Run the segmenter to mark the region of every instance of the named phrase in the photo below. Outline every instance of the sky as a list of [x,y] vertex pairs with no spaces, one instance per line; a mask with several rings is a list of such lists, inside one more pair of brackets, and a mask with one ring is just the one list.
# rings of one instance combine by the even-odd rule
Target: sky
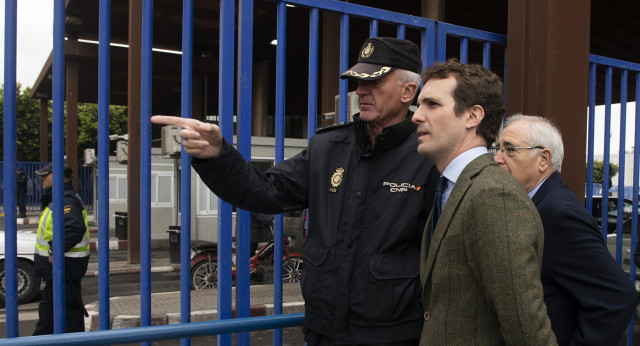
[[[595,113],[596,115],[594,129],[594,154],[601,155],[604,153],[604,141],[605,135],[604,131],[605,127],[605,106],[597,106]],[[610,144],[610,153],[615,154],[619,153],[620,143],[620,111],[621,107],[620,104],[612,104],[611,109],[611,114],[610,135],[611,139]],[[634,143],[635,119],[635,102],[628,102],[627,105],[625,140],[625,151],[630,151],[632,148]],[[588,111],[584,115],[588,115]]]
[[[16,80],[24,86],[33,86],[43,65],[51,52],[53,45],[53,38],[52,34],[53,24],[53,0],[17,0],[17,35]],[[4,46],[5,16],[5,0],[0,0],[0,41],[2,49],[2,54],[0,54],[0,84],[4,84],[4,58],[5,50]]]

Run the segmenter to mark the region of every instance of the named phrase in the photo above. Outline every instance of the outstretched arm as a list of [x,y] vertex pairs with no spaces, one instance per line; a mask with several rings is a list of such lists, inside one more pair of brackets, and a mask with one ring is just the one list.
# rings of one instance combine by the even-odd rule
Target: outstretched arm
[[215,158],[220,154],[220,150],[223,138],[221,134],[220,129],[217,125],[202,122],[198,120],[178,117],[176,116],[167,116],[157,115],[151,117],[151,122],[155,124],[160,124],[177,126],[181,127],[180,136],[182,139],[182,144],[188,154],[199,159],[210,159]]

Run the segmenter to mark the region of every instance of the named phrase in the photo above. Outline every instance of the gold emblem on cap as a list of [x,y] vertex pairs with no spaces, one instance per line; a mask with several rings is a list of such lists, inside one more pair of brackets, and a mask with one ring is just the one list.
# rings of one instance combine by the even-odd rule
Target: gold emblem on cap
[[371,42],[369,42],[367,46],[362,49],[361,56],[362,58],[366,58],[370,57],[374,50],[374,48]]
[[377,78],[385,74],[391,70],[391,67],[384,66],[380,70],[376,71],[371,74],[365,73],[360,73],[350,70],[347,71],[343,74],[363,79],[372,78]]
[[337,191],[337,187],[340,185],[343,180],[344,175],[344,171],[345,171],[343,167],[338,167],[331,177],[330,182],[331,186],[329,189],[330,192],[336,193]]

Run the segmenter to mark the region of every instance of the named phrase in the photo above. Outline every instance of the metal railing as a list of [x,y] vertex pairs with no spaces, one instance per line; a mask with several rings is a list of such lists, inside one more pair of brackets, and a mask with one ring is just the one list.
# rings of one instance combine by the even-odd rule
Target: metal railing
[[[232,206],[223,202],[219,203],[218,262],[218,321],[190,323],[190,232],[180,232],[181,292],[181,325],[151,327],[150,252],[150,188],[151,98],[153,0],[143,0],[141,127],[140,227],[141,245],[141,327],[110,332],[109,289],[109,275],[99,276],[99,331],[64,335],[64,273],[62,269],[62,232],[54,232],[54,282],[54,300],[56,316],[55,336],[18,338],[18,309],[16,295],[16,263],[15,182],[6,184],[4,192],[6,248],[7,339],[0,340],[0,344],[22,345],[44,340],[49,344],[76,344],[117,343],[157,340],[161,338],[182,338],[182,345],[188,345],[190,336],[218,334],[218,345],[231,345],[231,333],[274,328],[274,345],[282,344],[281,327],[302,325],[303,314],[282,315],[282,281],[274,280],[274,316],[249,318],[249,269],[248,244],[240,243],[238,249],[236,291],[237,318],[232,318],[232,285],[231,262]],[[287,0],[274,2],[277,9],[276,96],[275,106],[276,163],[284,159],[285,95],[287,19],[288,4],[308,10],[309,20],[308,79],[307,101],[309,137],[316,131],[318,108],[319,15],[322,11],[340,15],[340,71],[347,70],[350,56],[354,55],[349,40],[353,22],[368,26],[369,36],[378,36],[380,25],[394,25],[397,37],[418,36],[424,67],[455,55],[463,62],[478,62],[504,76],[506,37],[414,16],[396,13],[340,1]],[[233,116],[237,114],[238,149],[246,159],[250,159],[251,140],[253,36],[253,1],[220,0],[220,36],[218,117],[223,136],[231,143],[233,135]],[[54,211],[62,211],[62,173],[64,146],[64,36],[65,0],[54,0],[53,111]],[[110,44],[111,4],[109,0],[100,0],[99,4],[98,175],[104,177],[109,175],[109,135]],[[15,130],[16,0],[5,0],[5,21],[4,176],[15,174]],[[182,117],[190,117],[192,95],[193,19],[193,0],[183,0],[181,111]],[[181,228],[191,230],[190,159],[183,150],[181,160]],[[108,203],[100,203],[98,213],[99,273],[109,273]],[[595,106],[595,72],[598,65],[608,65],[607,69],[623,69],[625,88],[628,71],[636,72],[636,85],[640,85],[637,65],[591,56],[590,110]],[[348,80],[339,80],[339,121],[346,121]],[[248,211],[239,211],[239,237],[248,239],[250,222]],[[282,214],[275,218],[275,252],[282,253]],[[638,153],[635,149],[633,209],[637,210]],[[589,172],[593,170],[593,126],[590,112]],[[109,196],[109,185],[107,179],[97,186],[97,196]],[[62,229],[62,214],[54,214],[54,230]],[[282,263],[274,262],[274,278],[282,277]],[[249,345],[248,333],[239,333],[238,344]],[[632,230],[637,228],[637,218],[634,212]],[[610,96],[610,77],[607,71],[607,89]],[[234,84],[236,88],[237,108],[234,103]],[[636,125],[640,118],[636,107]],[[635,248],[635,232],[631,242]],[[587,191],[593,188],[587,182]],[[640,97],[637,87],[636,100]]]
[[[606,243],[608,238],[609,202],[609,191],[611,152],[611,133],[619,130],[619,148],[618,153],[619,161],[618,182],[617,191],[625,191],[625,169],[628,164],[633,164],[632,202],[630,231],[626,236],[624,230],[624,193],[617,193],[616,202],[616,234],[615,255],[616,261],[620,264],[624,262],[629,264],[629,275],[632,282],[636,282],[636,266],[634,262],[633,253],[636,248],[638,224],[638,184],[640,177],[640,124],[640,108],[637,103],[640,98],[640,64],[608,58],[590,54],[588,126],[587,168],[586,191],[593,191],[594,155],[596,148],[595,139],[597,130],[603,131],[603,145],[601,229],[602,235]],[[631,142],[627,137],[627,118],[628,94],[632,88],[628,78],[635,78],[635,130],[635,139]],[[603,103],[604,109],[603,129],[596,126],[596,107],[597,103]],[[614,104],[619,104],[619,129],[611,128],[612,118],[612,108]],[[633,143],[633,163],[627,163],[625,158],[626,148],[628,143]],[[633,330],[634,322],[632,317],[627,334],[627,345],[633,345]],[[614,74],[619,85],[619,96],[618,100],[613,100]],[[586,194],[586,207],[591,213],[593,206],[593,195]],[[623,248],[623,243],[627,243],[628,249]],[[604,78],[603,83],[597,78]],[[603,98],[604,102],[597,102]]]

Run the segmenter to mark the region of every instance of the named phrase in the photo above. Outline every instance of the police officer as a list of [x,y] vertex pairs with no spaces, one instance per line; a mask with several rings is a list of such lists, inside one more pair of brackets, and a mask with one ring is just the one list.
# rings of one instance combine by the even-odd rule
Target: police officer
[[[64,169],[64,200],[63,209],[64,221],[65,277],[66,327],[66,332],[80,332],[85,330],[84,323],[84,316],[86,312],[81,297],[81,280],[87,270],[90,249],[89,244],[89,231],[87,223],[87,212],[80,198],[73,189],[72,182],[72,169],[65,164]],[[53,334],[53,293],[52,270],[53,211],[51,201],[41,213],[37,233],[35,263],[36,274],[46,282],[39,306],[39,318],[33,335]],[[52,165],[49,164],[35,173],[41,177],[43,189],[48,190],[52,189]]]
[[218,126],[191,119],[154,116],[151,122],[185,127],[180,133],[186,151],[193,157],[192,166],[211,190],[218,196],[231,204],[250,211],[270,214],[309,208],[309,231],[303,248],[304,266],[301,288],[305,301],[304,331],[309,345],[381,344],[398,346],[418,344],[424,320],[420,297],[419,257],[422,232],[433,203],[434,187],[439,175],[432,161],[417,154],[417,127],[412,123],[409,108],[420,86],[421,61],[419,47],[410,41],[386,37],[374,37],[366,40],[359,52],[357,63],[341,76],[356,81],[360,112],[353,117],[353,121],[319,130],[310,140],[308,148],[262,173],[243,160],[241,155],[221,135]]

